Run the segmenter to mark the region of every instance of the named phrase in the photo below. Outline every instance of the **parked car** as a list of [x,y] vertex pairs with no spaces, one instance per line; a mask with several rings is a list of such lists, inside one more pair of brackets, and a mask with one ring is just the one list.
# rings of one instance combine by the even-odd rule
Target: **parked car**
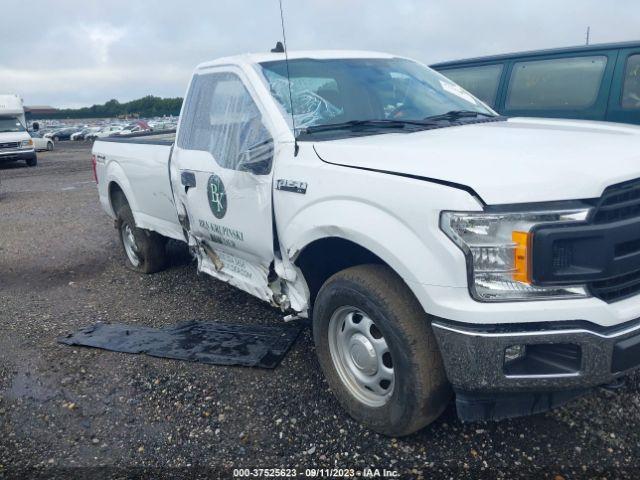
[[598,385],[609,383],[640,365],[640,280],[640,127],[583,121],[509,118],[498,115],[449,79],[412,60],[372,52],[318,52],[289,53],[290,62],[280,53],[245,55],[202,64],[196,69],[185,100],[177,141],[152,136],[99,139],[93,146],[92,161],[101,204],[116,223],[126,264],[136,272],[153,273],[164,268],[166,238],[189,242],[199,270],[295,315],[311,318],[317,355],[330,387],[349,414],[371,428],[388,435],[407,435],[437,419],[455,391],[458,414],[465,420],[496,419],[543,411]]
[[509,116],[549,117],[599,120],[640,124],[640,42],[626,42],[527,52],[476,58],[435,64],[431,66],[460,85],[500,113]]
[[77,141],[84,140],[86,135],[92,131],[88,128],[83,128],[83,129],[74,133],[70,135],[70,140],[75,141]]
[[114,125],[105,127],[98,131],[88,134],[84,137],[88,140],[94,140],[98,138],[104,138],[116,135],[124,129],[124,127],[120,125]]
[[135,133],[139,133],[151,131],[151,127],[147,123],[142,121],[137,122],[133,123],[124,126],[122,130],[113,133],[113,135],[118,136],[127,135]]
[[31,137],[33,141],[34,145],[36,151],[52,151],[54,148],[54,140],[51,138],[44,137],[42,133],[36,132],[30,132]]
[[52,138],[56,143],[63,140],[70,140],[72,134],[73,134],[81,130],[74,127],[67,127],[57,130],[55,130],[44,135],[48,137],[48,138]]

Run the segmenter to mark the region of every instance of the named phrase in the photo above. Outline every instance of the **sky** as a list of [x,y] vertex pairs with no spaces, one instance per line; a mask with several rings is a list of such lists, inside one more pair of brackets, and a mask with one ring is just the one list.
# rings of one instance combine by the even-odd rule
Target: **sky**
[[[201,62],[239,53],[269,51],[282,36],[278,0],[186,0],[180,1],[122,0],[2,0],[0,38],[0,93],[16,93],[22,95],[26,104],[73,108],[101,103],[113,98],[123,102],[150,94],[167,97],[183,96],[193,68]],[[640,40],[640,0],[283,0],[288,46],[289,50],[328,49],[350,49],[382,51],[410,57],[426,63],[502,53],[585,44],[586,27],[591,26],[591,43]]]

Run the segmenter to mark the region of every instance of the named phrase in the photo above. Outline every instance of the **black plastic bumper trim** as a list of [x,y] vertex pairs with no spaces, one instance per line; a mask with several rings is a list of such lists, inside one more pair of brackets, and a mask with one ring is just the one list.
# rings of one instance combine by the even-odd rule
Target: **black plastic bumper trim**
[[474,422],[505,419],[531,415],[544,412],[567,403],[588,393],[589,389],[584,390],[577,390],[524,393],[480,394],[456,390],[456,408],[458,416],[463,422]]
[[22,160],[30,160],[38,157],[34,149],[33,151],[21,152],[17,152],[8,154],[4,153],[0,153],[0,163],[5,162],[3,161],[10,162]]
[[614,345],[612,359],[612,365],[611,369],[612,373],[625,371],[631,369],[640,365],[640,334],[620,341]]

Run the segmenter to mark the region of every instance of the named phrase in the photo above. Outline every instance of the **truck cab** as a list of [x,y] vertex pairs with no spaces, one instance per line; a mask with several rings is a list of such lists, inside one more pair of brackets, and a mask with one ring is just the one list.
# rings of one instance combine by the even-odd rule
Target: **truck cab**
[[97,140],[93,155],[100,200],[106,212],[114,218],[128,267],[147,274],[163,268],[165,238],[187,242],[202,272],[229,283],[293,315],[311,318],[318,359],[329,385],[349,414],[371,428],[389,435],[406,435],[437,419],[454,393],[459,415],[466,420],[497,419],[545,410],[597,386],[614,380],[640,365],[640,249],[640,127],[593,122],[502,117],[446,77],[413,60],[382,53],[350,51],[316,51],[241,55],[198,65],[187,91],[175,139],[147,135]]
[[26,162],[28,166],[35,166],[37,163],[37,157],[33,141],[27,130],[24,108],[22,99],[17,95],[0,95],[0,163],[22,160]]

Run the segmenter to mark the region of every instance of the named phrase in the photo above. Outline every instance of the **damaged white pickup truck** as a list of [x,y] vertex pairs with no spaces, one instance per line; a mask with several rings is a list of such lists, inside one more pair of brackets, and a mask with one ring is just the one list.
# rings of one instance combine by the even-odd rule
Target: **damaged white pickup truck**
[[97,140],[92,155],[101,202],[116,223],[129,266],[147,274],[163,268],[167,237],[189,243],[200,270],[294,314],[311,317],[318,358],[330,386],[350,415],[377,431],[391,435],[406,435],[437,419],[455,392],[458,414],[465,420],[496,419],[543,411],[599,385],[611,383],[640,364],[640,127],[590,122],[501,117],[460,87],[423,65],[405,58],[366,52],[302,52],[290,54],[289,69],[282,53],[243,55],[198,65],[187,92],[176,139],[151,136]]

